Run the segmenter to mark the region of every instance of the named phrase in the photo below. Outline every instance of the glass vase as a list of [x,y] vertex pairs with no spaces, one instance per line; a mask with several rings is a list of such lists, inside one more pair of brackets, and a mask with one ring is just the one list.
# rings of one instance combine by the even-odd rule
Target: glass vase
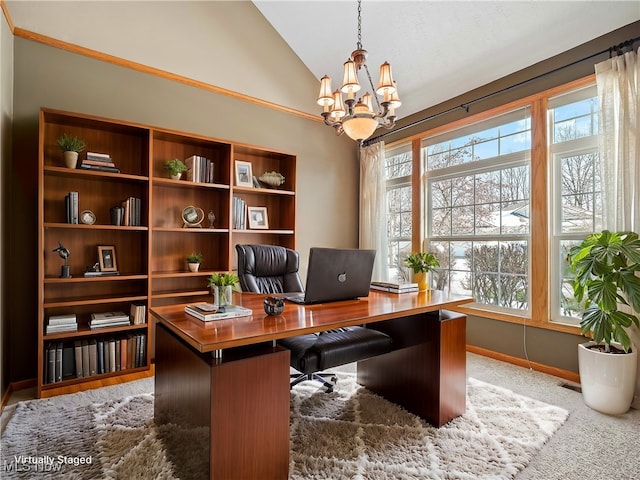
[[213,293],[213,304],[219,308],[233,304],[232,303],[232,293],[233,291],[232,286],[219,286],[215,285],[212,287]]

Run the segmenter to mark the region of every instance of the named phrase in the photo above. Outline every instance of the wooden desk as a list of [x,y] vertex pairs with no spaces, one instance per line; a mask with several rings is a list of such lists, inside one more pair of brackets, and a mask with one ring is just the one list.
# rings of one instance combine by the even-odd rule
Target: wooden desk
[[[465,351],[466,316],[440,312],[473,300],[469,297],[449,296],[439,291],[396,295],[372,291],[368,298],[308,306],[287,303],[283,315],[271,317],[264,314],[262,303],[265,295],[234,294],[234,303],[253,309],[254,316],[205,323],[185,314],[183,305],[152,308],[151,313],[158,322],[156,334],[155,401],[154,414],[158,425],[172,423],[166,435],[168,454],[180,470],[181,478],[242,479],[287,479],[289,463],[289,351],[273,345],[277,339],[341,327],[366,324],[390,334],[394,341],[394,352],[358,362],[358,382],[439,426],[465,411],[466,370]],[[194,464],[195,458],[201,459],[201,465]]]

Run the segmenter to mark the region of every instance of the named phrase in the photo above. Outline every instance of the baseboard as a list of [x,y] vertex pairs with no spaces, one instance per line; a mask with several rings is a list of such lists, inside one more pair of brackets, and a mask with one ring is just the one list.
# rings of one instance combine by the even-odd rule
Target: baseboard
[[24,380],[10,383],[6,391],[2,397],[2,400],[0,406],[0,415],[7,404],[10,398],[12,393],[21,390],[34,387],[36,386],[36,379],[27,379],[29,380]]
[[525,359],[508,355],[479,347],[471,345],[466,345],[466,351],[526,368],[530,368],[537,371],[555,376],[576,383],[580,383],[580,378],[578,373],[558,368],[535,362],[532,362]]

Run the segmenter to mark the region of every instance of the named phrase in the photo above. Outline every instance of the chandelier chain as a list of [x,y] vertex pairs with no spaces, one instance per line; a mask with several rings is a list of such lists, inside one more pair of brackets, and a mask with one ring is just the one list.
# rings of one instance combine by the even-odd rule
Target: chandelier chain
[[374,98],[377,105],[378,111],[380,111],[381,110],[381,106],[378,98],[375,94],[375,90],[371,75],[370,74],[367,64],[366,63],[362,65],[365,68],[366,72],[372,91],[372,97]]
[[358,34],[357,33],[358,38],[357,45],[357,49],[362,49],[361,36],[361,0],[358,0],[358,8],[357,12],[358,14],[357,18]]

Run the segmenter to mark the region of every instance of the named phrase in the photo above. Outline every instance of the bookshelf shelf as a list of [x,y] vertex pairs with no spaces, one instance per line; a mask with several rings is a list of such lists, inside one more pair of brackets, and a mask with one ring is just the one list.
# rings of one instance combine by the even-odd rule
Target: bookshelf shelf
[[[154,306],[210,300],[207,278],[213,273],[235,270],[235,243],[266,243],[295,248],[296,176],[296,155],[167,129],[44,108],[40,110],[38,167],[38,256],[38,396],[52,396],[152,375],[153,329],[147,310]],[[77,342],[112,337],[120,339],[130,335],[144,335],[145,343],[142,367],[86,377],[68,378],[50,383],[46,374],[52,342],[67,348]],[[120,173],[64,167],[56,139],[65,132],[85,140],[88,151],[108,156]],[[248,206],[260,206],[267,208],[270,230],[236,230],[232,228],[234,197],[242,198]],[[235,186],[235,160],[250,162],[255,177],[271,171],[279,171],[286,179],[280,189]],[[89,329],[91,313],[122,311],[128,315],[133,304],[145,305],[145,324]],[[98,261],[98,246],[114,246],[119,275],[84,277],[83,273]],[[139,226],[112,225],[110,212],[129,198],[139,199]],[[75,313],[78,331],[44,334],[50,317]],[[165,164],[174,157],[203,167],[195,178],[194,168],[179,180],[170,179]],[[77,214],[88,209],[96,216],[94,224],[70,223],[76,217],[66,209],[70,192],[77,192]],[[186,206],[200,207],[205,214],[200,228],[184,228],[182,213]],[[67,259],[71,278],[60,278],[63,261],[54,250],[60,242],[71,252]],[[200,251],[205,258],[198,272],[188,272],[185,256]],[[212,229],[208,217],[211,211],[216,216]],[[80,161],[87,161],[86,153],[80,153]]]

